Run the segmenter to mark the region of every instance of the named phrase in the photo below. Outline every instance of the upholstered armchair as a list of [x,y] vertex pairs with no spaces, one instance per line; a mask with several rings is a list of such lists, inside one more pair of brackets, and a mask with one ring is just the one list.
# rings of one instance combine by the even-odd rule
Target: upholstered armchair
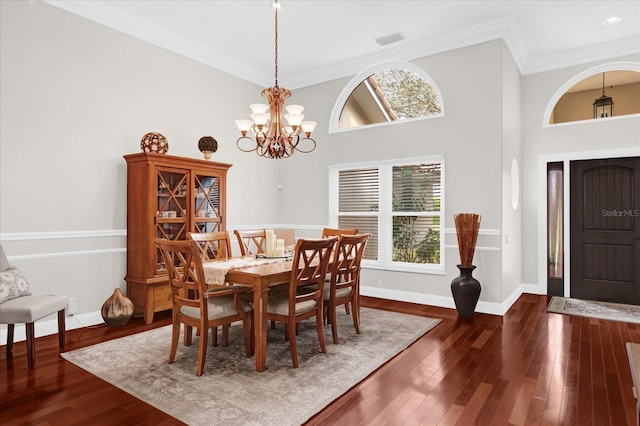
[[26,339],[28,366],[31,370],[35,364],[35,322],[57,312],[58,316],[58,334],[60,351],[64,350],[65,338],[65,311],[67,304],[67,298],[63,296],[47,295],[32,295],[28,282],[17,268],[10,265],[1,245],[0,246],[0,324],[7,324],[7,332],[6,355],[7,359],[11,359],[14,339],[14,328],[16,323],[24,323],[26,328]]

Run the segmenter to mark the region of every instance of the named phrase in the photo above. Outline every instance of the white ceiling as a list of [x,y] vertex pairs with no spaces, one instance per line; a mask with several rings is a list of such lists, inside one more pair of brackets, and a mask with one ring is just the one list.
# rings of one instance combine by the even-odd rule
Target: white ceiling
[[[494,39],[504,39],[522,73],[528,74],[640,52],[640,1],[480,1],[442,1],[420,0],[411,1],[345,0],[340,1],[283,0],[279,15],[279,84],[292,89],[360,73],[364,69],[381,62],[413,59]],[[274,81],[274,19],[270,0],[236,0],[232,1],[194,0],[129,1],[97,0],[91,1],[41,0],[48,3],[263,86],[272,86]],[[374,40],[398,32],[405,34],[405,40],[381,47]],[[603,25],[602,20],[617,15],[623,20],[616,25]]]

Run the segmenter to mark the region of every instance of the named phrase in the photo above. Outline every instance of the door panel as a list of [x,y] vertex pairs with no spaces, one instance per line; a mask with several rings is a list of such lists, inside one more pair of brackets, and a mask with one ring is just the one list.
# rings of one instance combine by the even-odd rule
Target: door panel
[[636,304],[640,304],[640,157],[579,161],[571,162],[570,167],[571,250],[570,281],[571,297],[584,299]]

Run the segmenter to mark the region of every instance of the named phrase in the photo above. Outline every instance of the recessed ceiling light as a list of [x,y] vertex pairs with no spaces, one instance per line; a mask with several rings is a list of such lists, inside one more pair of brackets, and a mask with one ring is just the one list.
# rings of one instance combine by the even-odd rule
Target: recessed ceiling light
[[615,16],[606,19],[601,23],[604,25],[611,25],[619,23],[622,19],[623,18]]

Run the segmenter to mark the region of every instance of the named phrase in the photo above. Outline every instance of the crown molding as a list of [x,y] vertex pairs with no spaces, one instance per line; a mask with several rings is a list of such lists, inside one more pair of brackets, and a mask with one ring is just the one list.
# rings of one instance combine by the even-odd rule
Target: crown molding
[[[287,86],[292,89],[304,87],[339,78],[356,75],[364,69],[379,63],[391,61],[409,61],[461,48],[499,39],[506,39],[510,41],[508,48],[524,52],[524,47],[513,19],[506,18],[485,23],[481,25],[470,27],[452,33],[442,34],[431,39],[407,43],[384,49],[376,53],[355,58],[325,67],[319,68],[310,73],[303,75],[291,77],[287,77]],[[520,58],[527,56],[511,51],[517,66],[522,71],[523,65]]]
[[141,20],[119,12],[110,6],[104,1],[78,1],[56,0],[41,0],[45,3],[100,24],[120,32],[183,56],[239,78],[263,86],[269,85],[271,75],[250,66],[232,57],[226,56],[218,52],[213,52],[210,48],[190,40],[151,22],[145,20]]
[[[377,52],[324,67],[319,67],[310,72],[293,76],[286,76],[287,87],[292,90],[358,74],[363,69],[386,61],[409,61],[494,40],[502,39],[510,52],[517,67],[522,75],[538,73],[599,60],[603,60],[631,54],[640,53],[640,38],[636,37],[618,41],[531,58],[527,51],[518,27],[513,18],[503,18],[424,40],[392,45]],[[117,11],[106,2],[86,1],[42,0],[43,2],[142,40],[262,87],[270,86],[271,82],[271,71],[260,70],[227,55],[223,55],[153,23],[128,16]]]
[[533,74],[576,65],[597,61],[610,59],[628,55],[640,54],[640,37],[632,37],[630,38],[574,50],[559,52],[532,60],[527,61],[524,74]]

